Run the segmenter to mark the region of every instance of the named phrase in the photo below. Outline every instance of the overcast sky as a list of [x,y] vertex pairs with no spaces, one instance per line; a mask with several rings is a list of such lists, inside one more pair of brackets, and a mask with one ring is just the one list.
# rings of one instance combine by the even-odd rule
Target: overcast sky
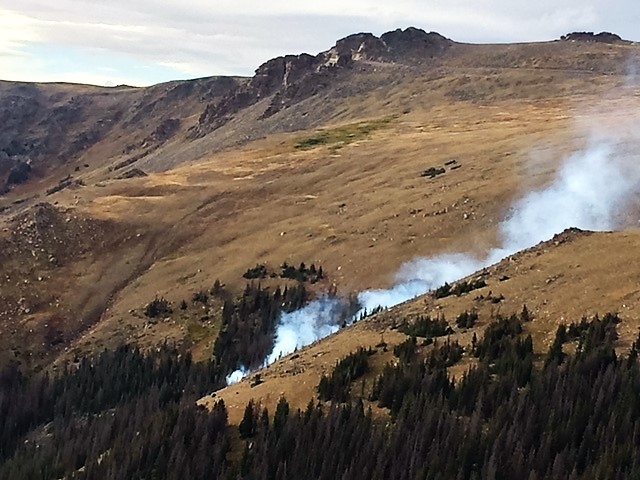
[[290,53],[317,53],[333,46],[336,40],[349,34],[366,31],[379,35],[385,31],[412,26],[439,33],[458,41],[483,43],[551,40],[571,31],[611,31],[631,40],[640,41],[640,0],[363,0],[320,1],[272,0],[0,0],[0,80],[62,81],[112,85],[120,84],[145,85],[176,79],[216,75],[251,75],[257,66],[270,58]]

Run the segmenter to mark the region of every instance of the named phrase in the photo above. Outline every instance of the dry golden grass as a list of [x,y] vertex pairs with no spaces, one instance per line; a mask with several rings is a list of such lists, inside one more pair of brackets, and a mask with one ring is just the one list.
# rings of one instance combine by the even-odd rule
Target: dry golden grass
[[[362,322],[290,356],[259,372],[261,383],[254,386],[256,373],[244,381],[217,392],[212,396],[203,398],[199,403],[206,406],[211,406],[221,398],[227,405],[230,423],[237,423],[241,420],[247,402],[252,399],[266,407],[273,413],[280,398],[285,395],[292,408],[304,409],[311,400],[316,397],[316,388],[322,374],[329,374],[337,362],[360,347],[376,349],[376,353],[370,359],[372,371],[378,371],[388,362],[394,358],[392,353],[393,347],[404,339],[406,335],[390,330],[384,326],[376,326],[372,323]],[[386,353],[379,345],[383,342],[388,345]]]
[[[236,384],[201,399],[200,403],[208,407],[221,398],[229,410],[231,423],[239,422],[247,402],[252,399],[261,403],[272,411],[281,396],[285,396],[293,407],[303,409],[310,400],[317,398],[316,388],[322,374],[329,373],[337,361],[361,347],[376,347],[382,340],[389,345],[386,353],[377,347],[367,379],[369,385],[387,362],[393,361],[392,348],[407,337],[392,328],[395,323],[421,315],[444,316],[455,327],[453,320],[463,311],[479,311],[479,321],[472,330],[457,330],[449,338],[466,346],[470,345],[474,331],[480,338],[485,327],[499,314],[508,315],[521,312],[525,303],[534,320],[525,324],[525,332],[532,335],[535,352],[541,357],[548,349],[559,325],[580,321],[582,317],[615,312],[621,316],[622,323],[618,325],[619,338],[617,348],[624,353],[638,337],[640,330],[640,278],[636,269],[631,268],[640,254],[640,230],[615,233],[568,233],[492,266],[483,274],[488,285],[463,296],[437,299],[427,295],[396,307],[341,331],[329,338],[288,357]],[[462,361],[450,368],[451,377],[460,378],[475,361],[466,352]],[[504,299],[499,305],[476,297],[497,296],[503,295]],[[254,376],[258,374],[265,383],[252,387]]]
[[[210,136],[187,145],[169,145],[150,158],[147,164],[172,169],[143,178],[112,180],[104,166],[84,174],[86,187],[63,191],[46,198],[74,214],[112,223],[103,236],[114,248],[105,249],[99,244],[83,258],[69,258],[66,268],[46,271],[52,281],[42,285],[43,295],[57,297],[65,315],[81,318],[70,340],[53,354],[63,361],[76,352],[89,352],[130,340],[150,347],[165,339],[191,344],[201,358],[208,354],[216,325],[207,326],[210,336],[190,323],[193,319],[177,316],[151,327],[137,313],[158,294],[176,303],[219,279],[235,290],[243,285],[242,273],[257,263],[322,264],[329,280],[343,293],[391,285],[399,265],[416,257],[452,251],[482,251],[496,243],[496,228],[513,200],[550,180],[563,157],[584,147],[591,136],[587,123],[616,131],[638,117],[640,97],[624,86],[625,77],[616,70],[605,71],[608,64],[619,66],[632,47],[580,46],[570,55],[568,45],[544,44],[526,51],[503,46],[489,46],[474,50],[461,45],[446,65],[422,69],[388,66],[363,78],[375,87],[368,90],[349,77],[334,90],[344,97],[317,96],[275,116],[272,123],[256,123],[252,110]],[[316,115],[322,120],[322,141],[304,150],[295,146],[319,134],[316,127],[292,133],[269,133],[269,129],[281,132],[284,122]],[[24,321],[38,330],[59,308],[47,306],[18,318],[5,319],[3,334],[12,331]],[[460,167],[431,179],[419,176],[424,170],[455,159]],[[602,56],[602,72],[580,68],[589,51]],[[254,128],[266,137],[234,148],[230,139],[242,134],[253,135]],[[99,318],[84,314],[92,298]],[[32,347],[47,352],[38,335]],[[2,274],[13,275],[12,266],[3,265]],[[557,65],[564,56],[568,59],[564,69]],[[12,228],[3,215],[4,228]]]
[[[129,314],[160,294],[176,303],[219,279],[236,289],[243,285],[242,272],[257,263],[314,263],[323,265],[329,280],[344,293],[391,285],[399,265],[414,258],[450,251],[482,251],[496,242],[496,229],[510,203],[527,190],[549,181],[562,158],[588,142],[587,131],[576,131],[572,110],[563,102],[551,101],[535,105],[506,102],[500,105],[480,107],[462,103],[401,116],[366,137],[334,151],[329,144],[302,152],[294,145],[308,134],[279,135],[235,151],[217,154],[201,162],[164,173],[61,193],[57,198],[60,203],[74,204],[74,209],[89,216],[128,225],[129,236],[141,235],[140,247],[120,250],[103,258],[115,280],[127,281],[125,287],[116,290],[101,321],[73,344],[81,351],[94,350],[97,338],[103,347],[134,340],[151,346],[166,337],[180,340],[186,336],[183,323],[149,327]],[[431,179],[421,177],[422,170],[441,165],[454,158],[461,167]],[[624,108],[603,113],[597,120],[602,124],[621,122],[633,106],[625,99]],[[95,267],[89,267],[87,274],[79,273],[74,286],[68,285],[67,293],[93,286]],[[132,277],[126,268],[113,268],[116,262],[143,268]]]

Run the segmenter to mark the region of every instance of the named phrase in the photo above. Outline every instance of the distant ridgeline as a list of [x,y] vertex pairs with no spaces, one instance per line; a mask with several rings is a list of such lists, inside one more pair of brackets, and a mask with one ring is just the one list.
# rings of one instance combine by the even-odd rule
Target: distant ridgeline
[[[412,336],[393,350],[398,359],[371,378],[369,360],[377,354],[375,349],[356,351],[337,364],[335,370],[319,382],[319,399],[311,400],[305,411],[292,411],[283,397],[273,413],[250,401],[239,427],[228,425],[225,405],[220,401],[209,411],[194,405],[197,398],[222,384],[214,362],[196,363],[188,355],[166,346],[146,353],[128,345],[83,361],[52,376],[44,375],[27,378],[11,365],[0,373],[0,477],[14,480],[62,478],[107,480],[137,478],[188,479],[413,479],[417,478],[514,479],[634,478],[640,474],[640,393],[639,339],[626,354],[618,355],[614,349],[620,318],[610,314],[558,328],[557,336],[543,359],[534,355],[532,337],[526,333],[531,318],[525,308],[520,315],[496,318],[486,329],[483,337],[466,348],[450,340],[426,342]],[[454,382],[446,369],[464,358],[470,359],[467,372]],[[382,409],[374,415],[370,406]]]
[[618,35],[613,33],[607,32],[601,32],[597,34],[593,32],[573,32],[565,35],[561,36],[561,40],[574,41],[601,42],[599,43],[629,43],[624,40]]

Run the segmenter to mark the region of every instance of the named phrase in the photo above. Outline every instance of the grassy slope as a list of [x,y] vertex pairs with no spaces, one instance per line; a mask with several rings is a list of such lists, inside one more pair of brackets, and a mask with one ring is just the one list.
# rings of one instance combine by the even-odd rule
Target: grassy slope
[[[625,86],[625,58],[635,47],[554,43],[529,46],[458,46],[439,65],[418,67],[381,66],[342,77],[329,89],[262,122],[255,121],[259,113],[255,107],[204,139],[182,145],[169,145],[154,154],[159,166],[181,165],[166,172],[129,180],[113,180],[104,168],[86,173],[86,187],[64,191],[46,198],[79,217],[110,223],[103,238],[79,258],[70,253],[64,267],[47,267],[38,291],[57,300],[18,315],[0,313],[1,338],[8,345],[27,345],[44,355],[48,348],[40,342],[48,320],[61,311],[79,322],[53,356],[76,351],[91,351],[129,339],[150,346],[165,338],[197,340],[197,351],[206,356],[216,328],[215,321],[208,334],[179,316],[151,328],[136,313],[157,294],[177,302],[218,278],[235,288],[242,285],[241,273],[259,261],[278,266],[282,261],[320,264],[343,293],[391,284],[399,264],[412,258],[453,250],[482,250],[496,241],[496,228],[511,201],[525,191],[548,182],[562,157],[586,145],[591,133],[581,124],[586,111],[598,127],[615,129],[638,112],[639,96]],[[2,265],[1,288],[17,298],[25,289],[15,282],[18,265],[37,277],[38,265],[30,265],[28,249]],[[462,166],[433,179],[420,178],[421,171],[454,159]],[[99,288],[104,293],[95,310],[78,301]],[[233,147],[233,139],[266,135],[264,139]],[[276,133],[324,123],[324,127],[291,133]],[[7,214],[1,220],[8,236],[12,228]],[[308,146],[308,139],[320,136],[323,141]],[[598,107],[608,95],[606,108]]]
[[[316,387],[322,374],[330,372],[336,362],[359,347],[373,347],[378,351],[372,358],[372,367],[365,380],[369,387],[386,362],[393,361],[392,347],[405,339],[405,335],[392,328],[395,322],[420,315],[445,316],[451,324],[459,313],[475,309],[479,312],[479,320],[473,330],[456,330],[450,338],[468,346],[474,331],[479,335],[498,313],[508,315],[521,312],[524,303],[535,319],[525,325],[525,331],[531,333],[538,354],[544,354],[553,340],[558,325],[581,321],[581,317],[618,311],[623,321],[618,327],[620,351],[625,351],[637,338],[640,327],[640,288],[637,271],[629,268],[640,253],[640,230],[619,233],[567,233],[504,261],[488,269],[485,276],[487,286],[463,296],[435,299],[428,295],[406,303],[358,324],[281,361],[260,372],[262,383],[252,388],[253,377],[216,393],[215,397],[205,397],[200,402],[205,405],[222,398],[229,409],[231,422],[238,422],[242,417],[244,406],[251,399],[261,402],[272,411],[283,393],[295,408],[304,408],[316,394]],[[461,363],[451,368],[453,376],[462,376],[473,359],[466,353]],[[476,299],[479,295],[487,296],[490,292],[494,296],[504,296],[504,301],[498,305]],[[389,345],[385,353],[379,345],[383,341]]]

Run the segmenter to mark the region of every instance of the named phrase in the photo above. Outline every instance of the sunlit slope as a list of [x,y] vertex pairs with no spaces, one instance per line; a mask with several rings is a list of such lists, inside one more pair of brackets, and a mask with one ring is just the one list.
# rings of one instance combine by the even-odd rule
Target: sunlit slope
[[[101,153],[99,165],[70,164],[60,177],[14,189],[0,201],[3,239],[20,239],[0,268],[0,319],[7,355],[32,364],[43,365],[59,355],[64,359],[129,340],[149,347],[167,339],[192,346],[201,358],[209,355],[217,323],[204,331],[178,317],[150,326],[140,312],[149,301],[160,295],[177,304],[218,279],[237,291],[244,285],[243,272],[261,262],[277,268],[282,262],[322,264],[328,277],[317,293],[334,285],[344,294],[393,285],[398,267],[415,257],[450,252],[482,253],[500,243],[499,227],[516,198],[551,181],[565,156],[583,150],[598,135],[612,132],[634,148],[634,139],[624,130],[637,119],[639,98],[625,68],[634,46],[553,43],[528,46],[456,46],[436,64],[413,65],[362,63],[327,80],[319,90],[284,107],[268,119],[260,119],[266,107],[260,103],[235,112],[227,123],[202,137],[187,139],[189,128],[199,121],[199,99],[189,98],[189,120],[181,124],[181,133],[134,163],[146,176],[123,179]],[[25,218],[37,217],[44,200],[59,213],[40,226],[49,242],[35,249],[22,234]],[[183,94],[189,89],[170,85],[146,94],[157,109],[163,91]],[[48,195],[47,190],[68,174],[81,181]],[[85,153],[120,152],[122,138]],[[149,131],[139,132],[132,122],[127,132],[142,141]]]
[[[445,317],[455,330],[449,337],[468,347],[475,332],[479,338],[483,329],[499,315],[520,314],[525,305],[534,319],[524,326],[527,333],[531,332],[538,355],[546,353],[560,324],[578,322],[585,316],[617,312],[623,321],[618,327],[620,337],[616,345],[622,353],[637,339],[640,326],[640,273],[635,265],[640,249],[640,231],[634,230],[625,232],[595,233],[574,230],[562,233],[551,240],[507,259],[469,278],[484,278],[487,285],[462,296],[451,296],[439,299],[430,294],[413,300],[356,324],[255,374],[239,384],[228,387],[201,401],[207,406],[222,398],[229,409],[231,422],[240,421],[246,403],[251,399],[261,402],[272,411],[280,397],[284,395],[294,407],[303,408],[317,395],[316,388],[322,374],[330,372],[337,361],[361,347],[376,349],[378,353],[372,357],[372,372],[366,376],[369,386],[386,362],[394,361],[392,348],[407,337],[393,327],[406,319],[412,320],[420,316]],[[479,321],[472,330],[457,329],[454,321],[461,312],[478,311]],[[473,360],[467,353],[452,373],[461,376]],[[259,375],[262,383],[256,386],[255,375]],[[387,344],[385,353],[381,344]]]
[[[276,267],[282,262],[323,264],[329,284],[335,283],[342,293],[391,286],[400,265],[417,257],[460,251],[483,256],[488,248],[501,245],[499,225],[509,213],[510,206],[531,189],[548,185],[565,157],[591,143],[592,130],[580,130],[570,118],[571,110],[562,110],[557,106],[508,106],[478,109],[458,105],[455,111],[443,108],[420,117],[416,115],[397,118],[366,137],[337,149],[327,145],[308,150],[295,149],[296,142],[312,137],[313,133],[280,137],[234,154],[221,155],[199,165],[148,179],[96,198],[83,207],[100,216],[120,218],[133,212],[151,224],[165,225],[164,243],[172,238],[181,242],[175,253],[155,260],[153,267],[118,296],[94,336],[122,341],[114,322],[130,323],[130,312],[159,294],[177,302],[202,288],[209,288],[217,278],[240,289],[244,271],[259,262]],[[624,124],[631,113],[621,102],[619,106],[593,117],[605,129]],[[447,172],[434,178],[420,176],[426,169],[442,166]],[[140,340],[156,341],[152,332],[140,332]],[[192,237],[180,240],[187,231]],[[453,159],[457,164],[444,166]],[[90,346],[90,337],[83,340]]]

